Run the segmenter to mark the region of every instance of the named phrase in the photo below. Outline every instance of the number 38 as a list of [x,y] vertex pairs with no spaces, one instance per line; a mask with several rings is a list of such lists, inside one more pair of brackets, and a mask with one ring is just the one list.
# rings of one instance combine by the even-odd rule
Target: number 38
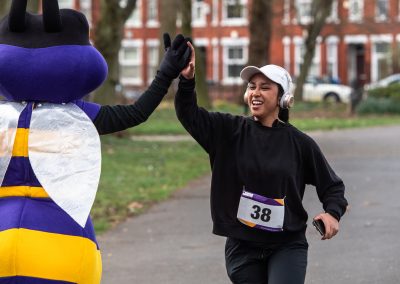
[[261,207],[257,205],[253,205],[254,212],[251,214],[251,218],[256,219],[256,220],[260,219],[264,222],[266,222],[270,221],[270,217],[271,211],[269,208],[261,208]]

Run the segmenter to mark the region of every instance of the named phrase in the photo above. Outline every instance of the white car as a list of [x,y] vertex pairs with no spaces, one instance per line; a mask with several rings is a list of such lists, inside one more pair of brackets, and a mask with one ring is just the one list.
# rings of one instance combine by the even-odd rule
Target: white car
[[[349,103],[351,98],[352,89],[350,86],[339,84],[333,83],[329,83],[319,78],[315,77],[308,77],[305,82],[303,88],[303,101],[322,102],[320,101],[329,102],[333,102],[338,103],[340,102],[345,103]],[[295,87],[293,83],[293,91]]]
[[396,84],[400,83],[400,73],[396,73],[379,80],[375,82],[368,84],[364,86],[364,90],[368,92],[368,91],[376,88],[387,87],[390,85]]

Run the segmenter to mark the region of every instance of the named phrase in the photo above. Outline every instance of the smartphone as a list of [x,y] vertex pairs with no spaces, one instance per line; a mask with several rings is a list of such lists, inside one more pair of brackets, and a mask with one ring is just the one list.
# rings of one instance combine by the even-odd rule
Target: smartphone
[[317,230],[320,234],[322,236],[326,235],[325,234],[325,228],[324,224],[322,220],[313,220],[313,222],[312,223]]

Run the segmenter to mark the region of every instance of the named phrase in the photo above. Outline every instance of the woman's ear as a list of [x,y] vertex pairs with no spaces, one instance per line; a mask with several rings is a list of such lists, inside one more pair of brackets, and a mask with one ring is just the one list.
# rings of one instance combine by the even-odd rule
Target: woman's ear
[[248,102],[248,96],[249,96],[248,92],[248,88],[247,87],[243,97],[245,103],[247,104]]

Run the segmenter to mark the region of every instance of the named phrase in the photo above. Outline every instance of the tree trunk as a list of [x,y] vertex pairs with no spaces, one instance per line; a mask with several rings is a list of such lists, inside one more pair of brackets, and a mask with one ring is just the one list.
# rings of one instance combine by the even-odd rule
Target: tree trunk
[[[208,94],[208,88],[206,78],[206,50],[199,48],[195,46],[196,59],[196,68],[195,70],[196,84],[197,100],[199,105],[205,108],[210,109],[212,106],[211,101]],[[181,5],[182,21],[182,32],[184,36],[188,36],[192,38],[192,29],[191,25],[192,21],[192,0],[183,0]]]
[[249,27],[250,35],[249,56],[248,65],[252,65],[260,67],[265,65],[269,63],[269,56],[270,42],[272,30],[272,9],[273,1],[269,0],[259,0],[257,1],[252,1],[251,14],[250,19],[250,23]]
[[[270,44],[272,29],[272,15],[273,1],[269,0],[260,0],[256,1],[252,1],[252,4],[250,12],[250,18],[249,31],[250,35],[249,52],[249,57],[247,65],[251,65],[260,67],[268,64],[270,60],[269,56]],[[247,103],[243,102],[243,96],[239,96],[239,103],[244,105],[244,112],[247,113],[248,109]],[[246,92],[247,84],[242,85],[242,93]]]
[[95,91],[94,100],[98,103],[104,105],[111,105],[116,103],[117,99],[117,88],[120,83],[119,58],[119,53],[121,46],[121,42],[124,36],[124,26],[126,21],[133,11],[136,5],[136,0],[127,0],[127,3],[125,7],[121,7],[118,0],[101,0],[100,15],[99,21],[95,24],[94,38],[95,46],[103,56],[107,62],[108,66],[108,75],[102,86]]
[[308,25],[307,30],[307,36],[304,44],[305,50],[304,59],[300,69],[300,73],[296,81],[296,88],[294,94],[295,99],[301,101],[303,100],[303,86],[306,78],[310,69],[315,52],[316,42],[317,38],[320,33],[331,10],[333,0],[313,0],[312,6],[312,10],[313,22]]
[[[160,40],[159,55],[159,64],[163,57],[165,52],[163,40],[163,33],[169,33],[172,42],[175,37],[176,33],[176,28],[178,4],[177,0],[165,0],[160,2],[160,8],[159,12],[160,22],[159,36]],[[175,80],[169,89],[167,95],[166,93],[165,99],[170,101],[173,100],[176,90],[176,86],[177,82]]]

